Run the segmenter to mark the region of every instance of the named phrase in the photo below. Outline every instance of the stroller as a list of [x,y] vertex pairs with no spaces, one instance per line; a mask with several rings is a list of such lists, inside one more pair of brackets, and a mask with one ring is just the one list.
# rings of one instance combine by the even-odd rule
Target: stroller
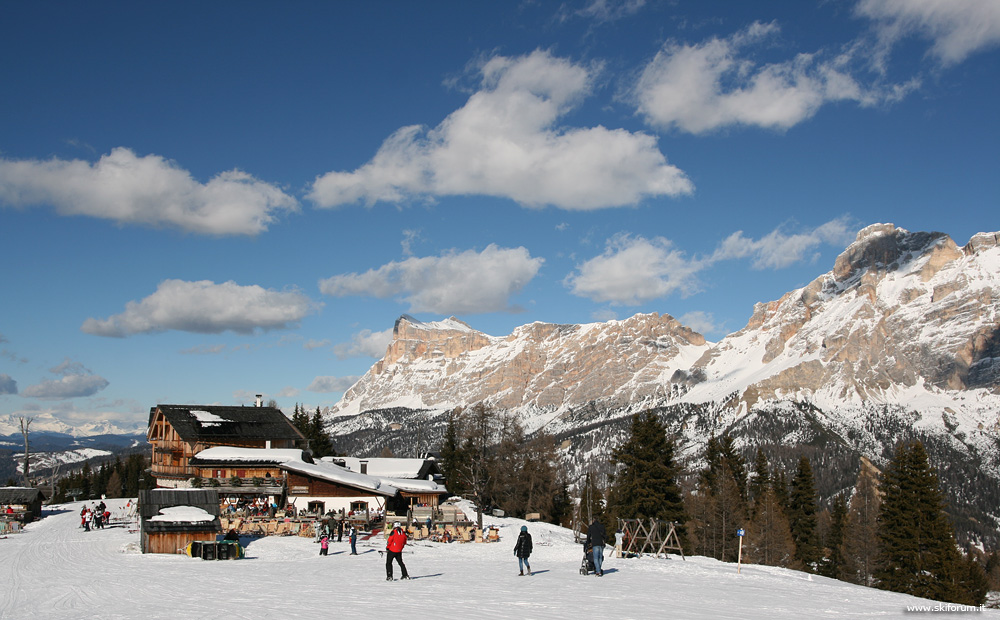
[[589,544],[585,544],[584,549],[584,556],[581,563],[580,570],[580,575],[586,575],[597,572],[593,561],[592,546]]

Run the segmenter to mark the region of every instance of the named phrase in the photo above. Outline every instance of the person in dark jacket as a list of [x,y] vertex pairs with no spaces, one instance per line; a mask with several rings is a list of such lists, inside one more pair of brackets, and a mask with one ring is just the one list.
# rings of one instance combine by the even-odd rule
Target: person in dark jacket
[[585,546],[589,545],[592,549],[592,556],[596,576],[603,576],[602,564],[606,535],[606,531],[603,525],[595,518],[588,530]]
[[393,581],[393,568],[392,563],[395,558],[400,567],[402,572],[401,579],[409,579],[407,569],[402,559],[402,552],[407,540],[407,536],[397,521],[387,541],[386,552],[386,567],[387,581]]
[[519,576],[523,576],[525,568],[527,569],[527,575],[532,576],[531,568],[528,559],[532,551],[532,538],[526,526],[521,526],[519,535],[514,548],[514,555],[518,558],[519,570]]

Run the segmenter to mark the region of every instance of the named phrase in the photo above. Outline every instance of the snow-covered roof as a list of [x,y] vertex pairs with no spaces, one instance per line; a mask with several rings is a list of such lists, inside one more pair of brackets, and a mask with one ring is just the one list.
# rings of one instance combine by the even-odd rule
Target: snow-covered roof
[[[336,461],[343,462],[346,469],[360,473],[362,460],[367,463],[367,471],[369,475],[394,478],[403,478],[414,479],[420,476],[420,472],[425,463],[425,459],[411,458],[370,458],[364,459],[356,457],[334,457]],[[324,460],[330,460],[331,457],[324,457]]]
[[339,467],[334,461],[344,463],[344,467],[352,472],[360,473],[362,460],[367,463],[366,471],[368,476],[378,478],[384,483],[409,493],[447,493],[446,487],[434,481],[421,478],[421,473],[428,461],[424,459],[410,458],[371,458],[363,459],[356,457],[324,457],[322,462],[332,464]]
[[314,463],[307,463],[301,460],[290,460],[280,465],[281,469],[294,472],[340,484],[370,491],[385,496],[395,496],[399,489],[382,478],[353,472],[332,463],[322,461]]
[[170,523],[193,523],[210,522],[216,518],[204,510],[200,508],[192,506],[174,506],[160,509],[159,514],[149,518],[150,521]]
[[195,458],[200,461],[239,462],[268,463],[280,464],[293,460],[302,460],[302,449],[272,449],[248,448],[225,446],[219,446],[206,449],[196,454]]

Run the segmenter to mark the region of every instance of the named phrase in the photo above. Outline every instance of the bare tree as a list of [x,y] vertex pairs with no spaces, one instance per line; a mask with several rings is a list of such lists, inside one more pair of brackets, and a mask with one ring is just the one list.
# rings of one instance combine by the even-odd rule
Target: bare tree
[[28,418],[21,416],[19,419],[20,428],[24,441],[24,460],[23,473],[26,488],[31,486],[29,475],[29,470],[30,466],[29,459],[29,427],[34,418]]

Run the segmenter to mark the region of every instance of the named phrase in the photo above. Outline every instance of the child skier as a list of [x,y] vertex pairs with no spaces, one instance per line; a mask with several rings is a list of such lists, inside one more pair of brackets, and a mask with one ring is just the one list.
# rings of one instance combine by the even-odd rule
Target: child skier
[[327,556],[328,554],[329,540],[329,536],[323,535],[320,541],[321,548],[320,549],[320,556]]
[[521,526],[519,535],[514,548],[514,555],[518,558],[519,570],[519,576],[523,576],[525,568],[527,568],[527,573],[530,577],[532,574],[528,559],[532,551],[532,538],[526,526]]

